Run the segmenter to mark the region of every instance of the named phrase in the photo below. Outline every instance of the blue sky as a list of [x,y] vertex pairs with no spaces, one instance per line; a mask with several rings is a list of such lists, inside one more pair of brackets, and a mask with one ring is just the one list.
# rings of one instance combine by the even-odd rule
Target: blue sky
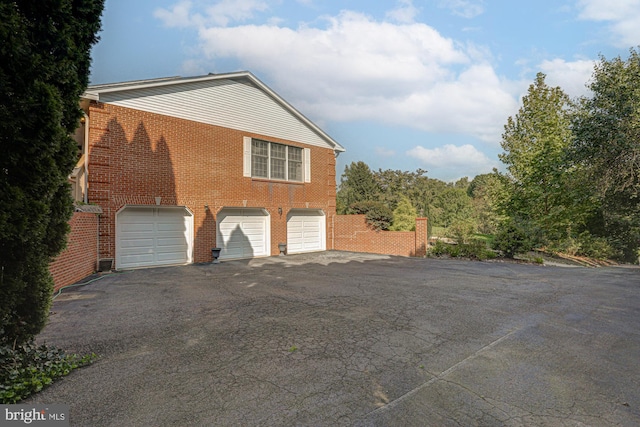
[[409,0],[387,1],[345,0],[106,0],[100,42],[93,48],[92,84],[181,75],[188,76],[249,70],[348,149],[338,157],[338,178],[349,162],[363,160],[373,169],[428,170],[428,176],[448,181],[489,172],[499,164],[501,134],[508,117],[516,114],[521,100],[538,71],[546,73],[548,84],[560,86],[572,97],[588,94],[586,86],[599,55],[627,57],[630,48],[640,45],[640,0]]

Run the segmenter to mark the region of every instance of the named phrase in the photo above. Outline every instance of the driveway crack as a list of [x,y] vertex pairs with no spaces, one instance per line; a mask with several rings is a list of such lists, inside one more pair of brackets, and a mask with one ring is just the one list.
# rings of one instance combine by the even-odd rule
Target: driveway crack
[[453,365],[449,368],[415,388],[400,396],[386,405],[376,409],[368,413],[367,416],[386,411],[391,409],[399,404],[403,401],[419,392],[421,390],[440,380],[442,380],[452,372],[474,359],[487,350],[492,348],[522,329],[522,326],[508,332],[508,333],[495,340],[479,349],[469,356]]

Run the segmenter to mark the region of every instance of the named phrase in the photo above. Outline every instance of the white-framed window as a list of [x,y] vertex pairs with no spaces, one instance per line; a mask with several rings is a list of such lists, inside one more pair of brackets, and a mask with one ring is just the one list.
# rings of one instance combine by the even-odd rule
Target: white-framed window
[[244,140],[244,176],[277,180],[299,182],[310,182],[310,149],[245,137]]

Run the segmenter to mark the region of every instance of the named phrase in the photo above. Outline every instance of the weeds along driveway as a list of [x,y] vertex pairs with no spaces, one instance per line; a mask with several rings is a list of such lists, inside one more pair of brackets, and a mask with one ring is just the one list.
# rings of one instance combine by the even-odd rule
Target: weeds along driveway
[[55,301],[49,324],[38,339],[74,352],[96,352],[102,356],[95,364],[75,372],[27,401],[33,403],[65,403],[71,405],[71,425],[85,426],[288,425],[493,425],[637,425],[640,415],[640,270],[628,268],[569,268],[526,265],[392,257],[335,252],[115,273],[91,284],[66,291]]

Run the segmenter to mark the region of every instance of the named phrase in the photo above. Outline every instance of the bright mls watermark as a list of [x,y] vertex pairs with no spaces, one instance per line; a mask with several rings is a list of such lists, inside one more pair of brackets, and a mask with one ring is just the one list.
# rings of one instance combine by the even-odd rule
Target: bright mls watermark
[[9,426],[22,426],[27,425],[41,427],[69,427],[69,405],[56,404],[48,405],[29,405],[16,404],[12,405],[0,405],[0,427]]

